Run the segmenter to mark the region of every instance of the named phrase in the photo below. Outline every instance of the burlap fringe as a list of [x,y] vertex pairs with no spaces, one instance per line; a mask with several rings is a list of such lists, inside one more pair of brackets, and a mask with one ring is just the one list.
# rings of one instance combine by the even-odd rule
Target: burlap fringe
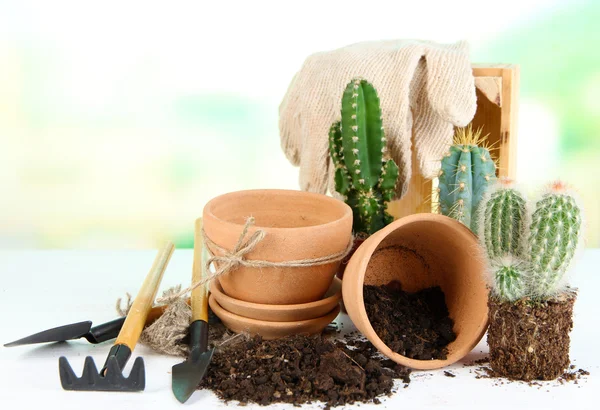
[[[150,348],[157,353],[181,357],[187,357],[189,353],[188,338],[188,331],[191,318],[191,309],[185,298],[177,296],[181,290],[181,285],[165,290],[161,298],[167,301],[168,306],[164,313],[153,323],[144,329],[140,338],[140,343]],[[233,333],[226,329],[220,321],[215,320],[216,316],[212,315],[209,321],[209,343],[212,347],[219,348],[243,340],[247,335]],[[117,299],[116,310],[120,316],[126,316],[132,304],[132,297],[128,292],[124,308],[122,298]]]

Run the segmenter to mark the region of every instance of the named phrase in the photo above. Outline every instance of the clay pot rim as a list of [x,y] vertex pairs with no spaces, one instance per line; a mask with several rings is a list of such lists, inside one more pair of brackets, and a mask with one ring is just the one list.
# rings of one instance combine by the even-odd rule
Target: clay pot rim
[[[446,360],[441,360],[437,359],[431,360],[412,359],[395,352],[390,349],[374,330],[366,312],[363,289],[365,276],[368,264],[373,255],[385,238],[393,232],[408,225],[416,223],[429,222],[438,223],[461,230],[477,240],[476,236],[471,230],[461,223],[449,217],[440,214],[426,213],[420,213],[407,216],[393,222],[369,237],[369,240],[372,245],[364,249],[367,251],[359,262],[358,269],[358,279],[360,283],[358,295],[358,303],[359,315],[363,320],[368,330],[374,335],[370,342],[386,356],[390,358],[394,358],[396,362],[411,368],[421,370],[430,370],[445,367],[454,363],[461,359],[469,352],[473,350],[486,333],[489,321],[488,314],[484,315],[481,327],[481,331],[469,346],[466,353],[458,352],[449,352]],[[361,247],[368,242],[364,242]]]
[[223,308],[217,301],[213,294],[209,294],[209,304],[212,311],[219,317],[222,315],[229,319],[239,321],[237,322],[245,323],[250,326],[265,328],[280,329],[284,329],[288,328],[292,330],[295,328],[308,325],[322,320],[328,317],[332,317],[328,324],[335,319],[339,313],[341,308],[339,303],[329,312],[322,316],[310,319],[300,320],[302,321],[277,322],[260,320],[244,317],[230,312]]
[[[218,294],[220,299],[221,298],[242,307],[260,310],[267,310],[283,312],[292,311],[300,309],[306,310],[331,303],[335,300],[339,302],[342,298],[342,281],[335,276],[328,291],[333,288],[337,287],[337,292],[330,296],[316,301],[296,304],[283,304],[279,305],[275,304],[263,304],[240,300],[225,294],[218,279],[213,280],[210,285],[210,290],[211,294]],[[234,314],[236,313],[228,312]]]
[[341,213],[339,217],[333,220],[323,223],[297,227],[272,227],[255,224],[253,228],[261,229],[266,231],[284,233],[282,232],[301,231],[307,231],[317,228],[327,228],[332,225],[340,223],[347,218],[352,218],[352,209],[344,202],[329,196],[321,194],[303,191],[280,189],[253,189],[249,190],[243,190],[226,193],[213,198],[204,206],[204,218],[209,217],[228,227],[237,229],[241,231],[245,225],[224,220],[217,216],[213,211],[213,207],[220,202],[227,201],[252,194],[279,194],[312,197],[313,200],[326,203],[333,207],[339,208]]

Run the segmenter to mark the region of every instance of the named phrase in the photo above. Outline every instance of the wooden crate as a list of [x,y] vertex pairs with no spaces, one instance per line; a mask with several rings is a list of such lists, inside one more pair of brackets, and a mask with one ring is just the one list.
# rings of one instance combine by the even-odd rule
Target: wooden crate
[[[498,160],[498,176],[506,176],[514,178],[516,173],[516,136],[519,72],[518,66],[507,64],[474,64],[473,69],[475,79],[477,98],[477,110],[472,122],[473,128],[483,127],[483,134],[489,134],[488,140],[490,145],[499,148],[492,153],[494,158]],[[438,181],[427,179],[420,174],[413,150],[412,171],[412,176],[407,194],[400,200],[394,201],[389,204],[389,212],[396,218],[423,212],[432,212],[432,192]]]

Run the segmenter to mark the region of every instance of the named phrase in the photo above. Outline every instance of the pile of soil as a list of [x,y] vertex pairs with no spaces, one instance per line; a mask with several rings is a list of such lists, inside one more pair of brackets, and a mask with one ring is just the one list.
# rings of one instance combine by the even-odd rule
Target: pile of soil
[[421,360],[446,359],[448,352],[447,345],[456,339],[456,335],[453,330],[453,322],[449,315],[445,301],[445,297],[440,287],[428,288],[415,293],[409,293],[402,290],[399,282],[395,281],[383,286],[377,286],[365,285],[363,291],[365,304],[369,321],[378,335],[391,350],[409,358]]
[[574,370],[577,366],[571,365],[567,371],[561,375],[558,379],[559,383],[562,384],[570,382],[575,382],[573,383],[578,384],[578,380],[579,380],[586,376],[590,376],[590,372],[584,369],[580,368],[578,370]]
[[[554,387],[568,383],[579,384],[579,380],[585,379],[586,377],[590,375],[590,372],[584,369],[580,368],[576,370],[578,366],[570,365],[567,370],[556,379],[542,381],[534,380],[526,380],[507,378],[496,372],[489,366],[489,359],[486,357],[475,361],[463,364],[464,366],[473,367],[477,367],[473,370],[469,370],[469,373],[474,373],[476,379],[494,379],[494,386],[502,386],[506,384],[519,383],[540,389],[550,387]],[[556,382],[559,384],[549,384],[549,382]]]
[[264,342],[259,336],[250,339],[242,338],[236,343],[223,347],[215,352],[209,369],[200,386],[213,391],[224,401],[236,400],[243,404],[251,402],[266,405],[276,402],[285,402],[297,405],[318,401],[324,402],[327,407],[348,404],[356,402],[379,402],[378,397],[391,394],[395,379],[401,378],[405,383],[409,383],[409,370],[390,361],[377,358],[377,351],[367,342],[351,342],[349,346],[339,341],[335,343],[320,335],[314,336],[296,336]]

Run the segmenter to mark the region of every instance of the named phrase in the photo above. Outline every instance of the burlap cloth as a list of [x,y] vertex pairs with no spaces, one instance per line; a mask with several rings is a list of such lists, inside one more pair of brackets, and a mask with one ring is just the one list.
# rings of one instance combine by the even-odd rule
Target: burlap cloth
[[434,176],[439,168],[439,161],[452,140],[453,126],[466,126],[472,119],[476,110],[476,96],[467,43],[445,44],[411,40],[393,40],[387,41],[359,43],[331,51],[317,53],[309,56],[293,79],[279,109],[281,146],[290,162],[300,168],[300,189],[319,193],[334,192],[334,168],[330,163],[328,148],[328,131],[333,122],[340,119],[341,98],[346,85],[353,77],[361,77],[373,84],[380,96],[383,121],[390,154],[400,168],[397,197],[405,195],[411,175],[411,136],[413,132],[416,155],[421,173],[428,177]]

